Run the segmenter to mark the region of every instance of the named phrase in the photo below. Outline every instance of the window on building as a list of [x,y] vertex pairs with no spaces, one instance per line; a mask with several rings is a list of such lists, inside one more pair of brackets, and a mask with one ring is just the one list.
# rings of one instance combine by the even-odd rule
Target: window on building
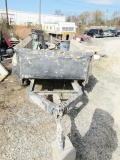
[[52,29],[52,26],[50,26],[50,29]]
[[66,31],[66,27],[62,27],[62,31]]
[[74,27],[62,27],[62,31],[74,31]]
[[74,31],[74,27],[69,27],[69,31]]
[[27,27],[30,27],[34,24],[32,22],[27,22]]
[[14,19],[13,18],[9,18],[9,21],[10,25],[14,24]]

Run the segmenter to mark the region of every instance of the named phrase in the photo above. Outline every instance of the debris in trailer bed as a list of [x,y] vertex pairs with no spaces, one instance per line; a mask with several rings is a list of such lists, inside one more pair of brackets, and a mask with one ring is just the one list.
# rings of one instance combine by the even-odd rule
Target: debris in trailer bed
[[107,56],[107,54],[106,50],[102,47],[85,45],[73,39],[70,41],[70,49],[68,50],[73,51],[80,51],[84,54],[86,54],[86,52],[91,52],[91,53],[100,55],[101,57],[106,56]]
[[[74,108],[76,104],[80,102],[83,94],[83,84],[88,83],[89,77],[91,73],[92,53],[81,54],[82,52],[65,51],[65,52],[58,51],[42,50],[20,49],[16,49],[16,53],[13,58],[13,68],[12,72],[17,75],[21,84],[24,84],[24,80],[29,80],[30,82],[28,93],[30,101],[31,101],[39,107],[46,111],[47,113],[51,114],[55,117],[57,126],[57,133],[56,140],[53,144],[53,160],[67,160],[69,156],[69,160],[75,160],[76,154],[75,148],[73,146],[68,137],[64,137],[63,131],[61,123],[62,118],[66,112]],[[39,80],[39,84],[41,85],[40,90],[36,91],[34,88],[36,84],[36,80]],[[44,81],[50,82],[49,88],[44,87]],[[68,84],[69,83],[71,87],[70,88],[66,88]],[[61,88],[57,87],[60,82],[61,84]],[[63,86],[62,84],[63,81]]]

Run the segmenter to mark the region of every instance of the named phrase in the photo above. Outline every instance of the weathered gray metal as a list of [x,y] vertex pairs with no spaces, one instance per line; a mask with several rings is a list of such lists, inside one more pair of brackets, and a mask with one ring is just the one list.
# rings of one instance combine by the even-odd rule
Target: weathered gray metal
[[[70,95],[71,93],[72,97],[70,96],[71,98],[64,102],[61,101],[61,103],[59,105],[52,102],[51,102],[45,98],[41,96],[46,95],[62,94],[62,93],[66,91],[62,90],[59,90],[59,92],[53,91],[45,91],[47,92],[41,91],[37,91],[39,92],[34,91],[34,79],[32,79],[29,88],[29,97],[31,101],[44,110],[48,113],[50,114],[54,114],[55,112],[56,117],[59,116],[63,116],[63,112],[67,110],[70,110],[79,102],[82,95],[83,94],[81,86],[79,85],[77,81],[75,81],[71,84],[73,85],[74,84],[73,90],[70,90],[69,93]],[[75,91],[75,86],[78,89],[76,90]],[[67,93],[68,95],[68,92]]]
[[[29,92],[29,97],[30,101],[31,101],[39,107],[46,111],[47,113],[52,114],[55,116],[57,125],[57,140],[59,148],[63,149],[65,140],[62,129],[61,121],[62,117],[66,111],[68,111],[74,108],[77,103],[80,102],[81,97],[83,93],[82,89],[78,82],[80,79],[85,85],[88,81],[90,75],[91,69],[92,54],[91,53],[87,53],[83,55],[82,54],[81,52],[76,52],[68,51],[64,52],[58,51],[42,50],[20,49],[16,49],[16,53],[13,58],[13,73],[17,75],[22,85],[25,79],[29,79],[30,81]],[[35,91],[34,88],[35,80],[37,79],[54,80],[58,81],[59,80],[71,80],[71,85],[73,89],[71,90],[66,90],[62,89],[62,90],[54,88],[56,90],[46,90]],[[49,101],[46,97],[50,96],[49,95],[53,97],[53,101]]]
[[58,51],[42,50],[21,49],[17,49],[16,52],[16,59],[15,64],[13,61],[13,73],[18,75],[18,76],[21,81],[24,79],[66,79],[79,80],[83,80],[87,83],[88,82],[90,67],[91,69],[91,59],[92,55],[91,53],[87,53],[83,55],[82,54],[81,52],[73,52],[69,51],[63,52]]
[[[56,120],[57,126],[57,137],[58,147],[62,149],[63,149],[64,145],[64,140],[65,140],[62,129],[61,121],[64,114],[65,113],[70,110],[74,108],[76,104],[80,102],[81,96],[83,95],[82,88],[78,83],[77,81],[72,82],[73,90],[70,90],[69,93],[73,96],[69,96],[71,97],[65,101],[62,101],[62,96],[61,96],[63,92],[65,92],[64,90],[54,91],[46,91],[48,92],[40,91],[34,91],[34,87],[35,81],[36,80],[32,79],[29,88],[29,97],[30,101],[37,105],[39,107],[46,111],[47,113],[52,114],[53,114]],[[53,102],[52,102],[43,97],[44,94],[44,96],[49,95],[53,95],[51,96],[57,95],[59,98],[60,102],[61,103],[57,104],[55,102],[53,98]],[[68,94],[68,90],[67,93]]]

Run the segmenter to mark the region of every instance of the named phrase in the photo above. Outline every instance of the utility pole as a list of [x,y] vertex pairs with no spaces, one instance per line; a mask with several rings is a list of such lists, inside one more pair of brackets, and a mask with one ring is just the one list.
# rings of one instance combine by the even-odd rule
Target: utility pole
[[39,0],[39,25],[41,25],[41,0]]
[[107,25],[108,15],[108,10],[107,8],[106,15],[105,26]]
[[8,15],[8,11],[7,0],[5,0],[6,11],[7,23],[7,27],[9,27],[9,22]]

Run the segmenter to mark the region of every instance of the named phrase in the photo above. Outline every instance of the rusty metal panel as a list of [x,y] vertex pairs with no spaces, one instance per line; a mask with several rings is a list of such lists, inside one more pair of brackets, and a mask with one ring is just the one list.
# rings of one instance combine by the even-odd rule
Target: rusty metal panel
[[17,58],[16,64],[13,64],[13,73],[19,75],[17,76],[21,79],[26,79],[24,78],[31,79],[67,79],[80,80],[84,80],[88,79],[89,73],[89,67],[91,66],[91,62],[92,54],[90,53],[82,55],[82,53],[80,52],[73,52],[69,51],[63,52],[61,53],[60,51],[40,50],[36,50],[34,51],[30,49],[17,49],[16,52],[16,60]]
[[24,26],[17,26],[15,30],[15,34],[21,39],[23,40],[24,39],[28,37],[31,33],[31,29]]

